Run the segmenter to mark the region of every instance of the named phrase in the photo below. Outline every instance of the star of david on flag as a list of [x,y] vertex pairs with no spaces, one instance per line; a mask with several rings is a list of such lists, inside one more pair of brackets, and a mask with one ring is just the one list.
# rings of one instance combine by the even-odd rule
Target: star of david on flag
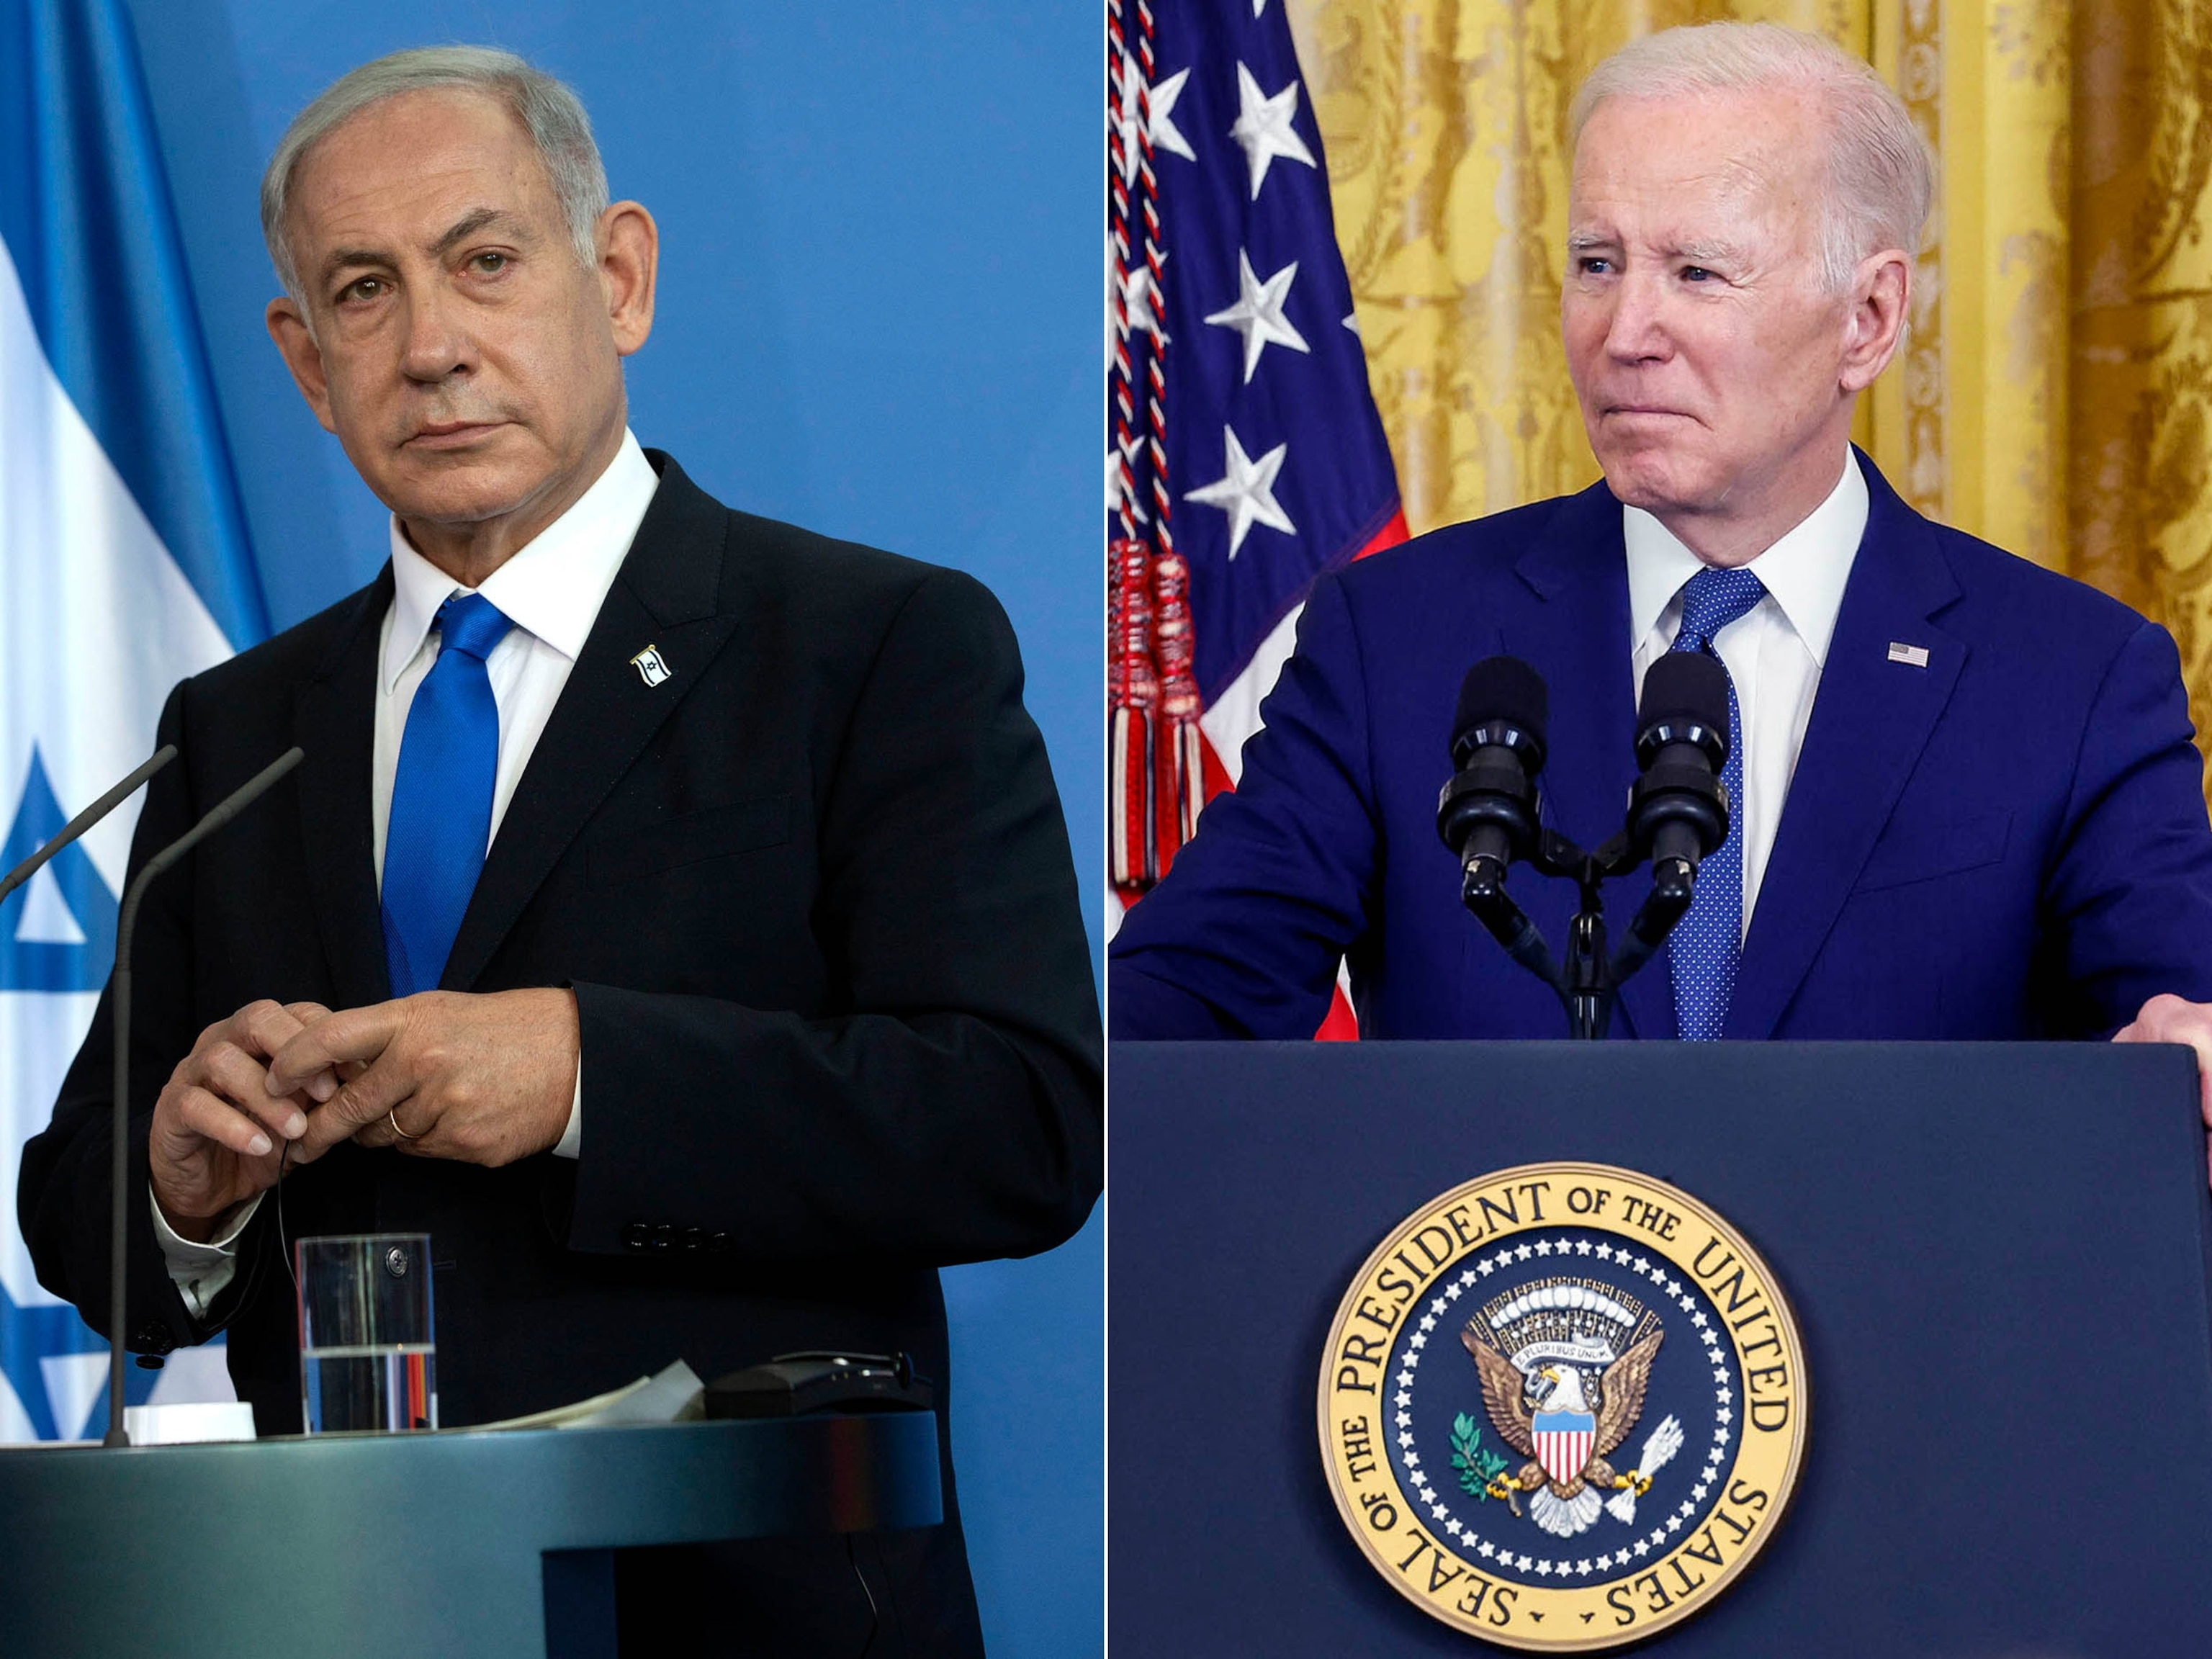
[[[149,752],[168,688],[268,633],[130,26],[117,0],[0,0],[0,870],[17,863]],[[67,1305],[40,1286],[16,1226],[15,1196],[21,1145],[46,1123],[62,1076],[88,1030],[112,961],[118,895],[137,805],[133,799],[0,905],[0,1439],[76,1437],[104,1403],[106,1346]],[[184,1352],[160,1373],[131,1369],[131,1398],[226,1398],[220,1346]]]
[[[1167,872],[1210,795],[1235,785],[1244,742],[1260,727],[1260,705],[1293,647],[1297,616],[1318,575],[1407,538],[1392,459],[1370,391],[1346,269],[1335,240],[1324,157],[1283,5],[1267,0],[1113,0],[1108,69],[1111,350],[1109,396],[1109,876],[1118,902],[1132,903]],[[1326,1035],[1351,1035],[1342,994]]]

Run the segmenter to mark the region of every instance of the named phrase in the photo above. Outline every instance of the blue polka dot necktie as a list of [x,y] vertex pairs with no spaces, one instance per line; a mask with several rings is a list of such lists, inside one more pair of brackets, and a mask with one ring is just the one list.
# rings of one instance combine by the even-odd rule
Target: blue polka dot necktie
[[487,854],[498,754],[499,718],[484,660],[514,624],[479,594],[456,594],[438,612],[439,655],[416,691],[404,728],[389,813],[381,897],[382,921],[392,996],[402,996],[437,987]]
[[[1728,837],[1699,865],[1692,904],[1668,937],[1679,1034],[1684,1040],[1711,1041],[1721,1036],[1732,995],[1741,954],[1744,864],[1741,824],[1743,775],[1741,719],[1733,678],[1729,678],[1729,752],[1722,777],[1731,805]],[[1766,593],[1762,583],[1748,568],[1707,568],[1691,579],[1683,588],[1683,616],[1672,650],[1698,650],[1720,662],[1713,641],[1719,632],[1749,612]]]

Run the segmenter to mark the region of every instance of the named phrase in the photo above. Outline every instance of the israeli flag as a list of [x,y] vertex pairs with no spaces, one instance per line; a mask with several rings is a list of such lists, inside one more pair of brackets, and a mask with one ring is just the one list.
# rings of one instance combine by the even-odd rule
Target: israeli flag
[[[131,33],[118,0],[0,0],[0,871],[22,859],[150,750],[161,707],[170,687],[269,632]],[[0,906],[0,1440],[81,1437],[104,1394],[106,1347],[70,1309],[39,1287],[16,1224],[15,1189],[21,1145],[46,1123],[61,1078],[83,1037],[112,964],[118,900],[137,804],[134,799]],[[161,1374],[132,1370],[133,1400],[229,1398],[220,1348],[182,1351]]]

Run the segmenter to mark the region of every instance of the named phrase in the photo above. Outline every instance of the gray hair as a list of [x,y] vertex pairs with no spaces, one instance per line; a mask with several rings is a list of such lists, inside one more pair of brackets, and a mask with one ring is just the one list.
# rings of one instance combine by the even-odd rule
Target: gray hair
[[1596,107],[1608,98],[1650,99],[1778,88],[1806,91],[1823,103],[1828,125],[1827,187],[1822,204],[1820,251],[1822,283],[1832,295],[1846,291],[1860,259],[1893,246],[1917,256],[1932,201],[1935,174],[1931,153],[1896,93],[1868,64],[1823,36],[1768,22],[1721,21],[1663,30],[1632,42],[1601,62],[1581,86],[1568,112],[1571,137],[1577,143]]
[[528,133],[547,170],[577,258],[588,270],[598,263],[597,226],[609,203],[609,189],[587,114],[572,89],[513,53],[479,46],[453,46],[402,50],[355,69],[329,87],[294,118],[268,164],[261,185],[260,210],[265,241],[283,286],[304,313],[307,310],[286,224],[291,185],[301,161],[318,142],[370,106],[407,93],[439,88],[479,90],[498,100]]

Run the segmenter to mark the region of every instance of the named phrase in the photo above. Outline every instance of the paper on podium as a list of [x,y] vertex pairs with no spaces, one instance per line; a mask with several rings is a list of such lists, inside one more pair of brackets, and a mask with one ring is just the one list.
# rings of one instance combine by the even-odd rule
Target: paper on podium
[[641,1377],[624,1387],[562,1407],[477,1426],[480,1430],[559,1429],[659,1424],[704,1419],[704,1384],[686,1362],[679,1359],[651,1377]]

